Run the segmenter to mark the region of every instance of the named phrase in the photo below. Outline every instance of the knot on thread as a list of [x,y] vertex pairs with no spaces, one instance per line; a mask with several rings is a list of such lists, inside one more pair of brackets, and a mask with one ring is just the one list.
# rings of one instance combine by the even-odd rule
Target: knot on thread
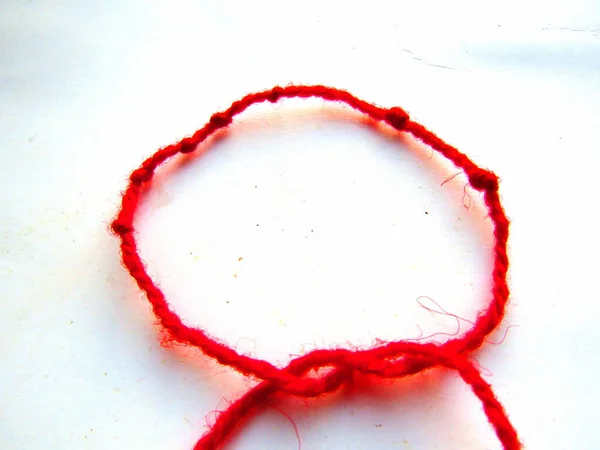
[[323,369],[330,369],[327,374],[318,377],[314,377],[306,375],[297,377],[291,381],[285,382],[275,382],[278,391],[290,395],[307,398],[314,398],[337,390],[343,385],[351,382],[356,371],[354,367],[341,366],[333,362],[329,362],[310,368],[316,371]]
[[152,178],[153,174],[153,170],[149,170],[143,167],[140,167],[132,172],[129,178],[131,182],[138,185],[148,181]]
[[[287,367],[281,369],[255,361],[245,367],[244,371],[263,381],[219,414],[214,425],[197,443],[193,450],[215,450],[220,447],[228,433],[248,414],[267,402],[270,397],[280,393],[307,398],[313,398],[337,391],[345,385],[351,384],[356,373],[387,379],[408,377],[437,366],[458,371],[461,377],[472,389],[484,406],[485,411],[503,445],[505,450],[520,450],[521,446],[516,432],[510,423],[503,408],[473,362],[468,359],[470,351],[462,352],[456,348],[452,349],[446,344],[423,343],[407,341],[394,341],[379,347],[366,350],[349,350],[345,349],[315,350],[292,360]],[[316,376],[308,376],[311,371],[320,373]]]
[[384,118],[385,122],[397,130],[401,131],[405,129],[410,119],[410,118],[407,112],[401,108],[397,106],[395,106],[386,111]]
[[273,87],[268,93],[267,98],[267,100],[273,103],[277,102],[280,99],[284,92],[283,88],[282,88],[278,86]]
[[499,187],[499,179],[495,173],[484,169],[477,168],[477,169],[473,171],[468,174],[468,180],[472,187],[480,191],[497,191]]
[[132,223],[123,219],[117,218],[112,222],[111,227],[112,230],[115,234],[120,235],[131,233],[133,230]]
[[232,123],[232,117],[221,112],[212,115],[209,122],[212,127],[217,128],[222,128],[227,126]]
[[179,152],[184,154],[188,153],[192,153],[196,148],[197,145],[191,138],[187,137],[189,138],[184,138],[179,144]]
[[[271,384],[276,391],[306,398],[315,397],[338,390],[341,386],[351,383],[357,373],[384,378],[397,378],[421,372],[433,366],[439,365],[456,369],[468,365],[465,356],[432,343],[421,343],[406,341],[397,341],[388,345],[386,350],[382,352],[382,347],[376,347],[372,349],[355,351],[344,349],[315,350],[292,360],[286,368],[279,369],[271,366],[268,375],[257,369],[257,365],[253,365],[248,369],[255,377]],[[310,373],[315,372],[319,374],[315,376]],[[422,363],[427,361],[428,365]]]

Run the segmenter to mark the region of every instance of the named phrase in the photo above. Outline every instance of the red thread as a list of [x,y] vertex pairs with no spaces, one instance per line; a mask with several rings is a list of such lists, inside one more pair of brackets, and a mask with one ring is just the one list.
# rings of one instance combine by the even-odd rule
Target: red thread
[[[460,333],[461,325],[460,321],[462,318],[452,313],[447,312],[441,305],[431,298],[426,296],[419,296],[416,301],[419,305],[424,309],[434,314],[438,314],[446,316],[453,317],[456,321],[456,331],[453,333],[437,332],[427,336],[424,336],[421,328],[417,325],[421,333],[420,337],[409,339],[412,341],[418,341],[429,340],[434,337],[439,336],[447,336],[452,337],[456,336]],[[439,309],[436,310],[427,306],[423,303],[422,299],[426,299],[432,302]]]
[[[416,122],[411,121],[407,113],[399,107],[383,108],[361,100],[343,90],[318,85],[277,87],[266,91],[250,94],[235,102],[226,110],[213,115],[207,124],[192,136],[159,150],[131,174],[129,183],[122,197],[121,207],[111,229],[120,237],[123,264],[146,295],[159,322],[167,336],[173,341],[197,347],[207,355],[245,375],[262,381],[216,417],[215,425],[196,443],[195,450],[215,450],[223,444],[234,429],[244,418],[266,406],[267,400],[277,393],[309,398],[331,393],[352,382],[354,374],[359,373],[386,378],[401,378],[435,367],[445,367],[456,370],[482,403],[483,409],[505,450],[519,450],[521,446],[516,432],[492,389],[469,358],[470,354],[481,346],[489,334],[497,328],[503,318],[509,294],[506,277],[508,268],[507,244],[509,224],[498,195],[498,178],[493,172],[480,168],[465,155]],[[403,340],[388,342],[366,350],[316,349],[291,361],[286,367],[280,368],[266,361],[243,355],[207,335],[204,330],[187,326],[170,307],[163,293],[148,274],[138,252],[133,221],[142,189],[151,179],[156,168],[179,153],[190,153],[215,132],[230,125],[234,117],[252,105],[266,101],[272,102],[291,97],[303,98],[316,97],[324,100],[343,103],[379,122],[383,122],[401,132],[406,132],[438,152],[464,172],[470,185],[483,194],[483,200],[494,226],[494,236],[492,282],[488,308],[480,312],[472,328],[461,336],[440,344]]]
[[442,186],[453,179],[457,176],[460,175],[461,172],[458,172],[453,175],[452,175],[444,180],[440,185],[441,186]]
[[302,445],[301,444],[301,440],[299,432],[297,425],[291,416],[280,408],[273,405],[268,405],[283,415],[291,424],[294,430],[298,443],[298,450],[301,450]]
[[[475,322],[447,311],[437,302],[431,298],[426,296],[419,296],[416,301],[419,305],[426,310],[434,314],[438,314],[451,317],[456,320],[457,330],[455,333],[449,333],[439,332],[426,336],[424,336],[422,329],[417,325],[421,334],[419,337],[410,339],[412,341],[417,341],[428,340],[436,336],[442,335],[443,336],[457,336],[460,332],[461,327],[460,325],[461,321],[466,322],[473,326]],[[510,328],[514,327],[518,327],[518,325],[509,325],[505,330],[501,339],[497,343],[486,338],[484,341],[492,345],[499,345],[505,340]],[[432,302],[440,310],[436,310],[427,306],[423,303],[422,299],[426,299]]]

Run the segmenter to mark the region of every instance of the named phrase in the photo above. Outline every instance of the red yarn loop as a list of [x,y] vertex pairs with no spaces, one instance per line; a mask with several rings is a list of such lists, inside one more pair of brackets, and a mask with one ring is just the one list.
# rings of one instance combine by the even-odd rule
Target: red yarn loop
[[[482,345],[489,334],[497,328],[503,318],[509,295],[507,280],[508,263],[507,248],[509,224],[498,195],[498,178],[493,172],[480,168],[465,155],[416,122],[411,121],[407,113],[400,107],[382,108],[359,99],[343,90],[318,85],[277,87],[270,90],[247,95],[222,112],[215,113],[204,127],[178,143],[159,150],[130,175],[130,182],[123,194],[121,208],[111,227],[114,233],[120,237],[122,262],[149,300],[155,315],[169,340],[197,347],[207,355],[247,376],[252,376],[261,382],[219,414],[215,423],[196,444],[195,450],[215,450],[223,444],[244,418],[256,412],[278,393],[306,397],[315,397],[338,390],[342,385],[351,384],[356,373],[384,378],[403,378],[436,367],[445,367],[457,371],[481,402],[483,409],[505,450],[520,450],[521,446],[516,432],[491,387],[482,377],[479,371],[469,359],[470,354]],[[427,343],[401,340],[384,343],[366,350],[318,349],[293,359],[286,367],[279,368],[266,361],[241,354],[213,338],[202,329],[187,326],[171,308],[163,293],[149,275],[138,253],[133,224],[134,216],[139,204],[143,184],[149,181],[158,167],[179,153],[191,153],[212,134],[232,123],[233,117],[241,113],[253,104],[268,101],[274,103],[280,99],[289,97],[305,98],[316,97],[329,101],[342,102],[376,121],[383,121],[399,131],[408,133],[432,148],[465,172],[471,186],[484,193],[482,197],[494,226],[493,267],[487,309],[480,311],[470,330],[442,344]],[[320,375],[309,375],[310,370],[315,370]]]

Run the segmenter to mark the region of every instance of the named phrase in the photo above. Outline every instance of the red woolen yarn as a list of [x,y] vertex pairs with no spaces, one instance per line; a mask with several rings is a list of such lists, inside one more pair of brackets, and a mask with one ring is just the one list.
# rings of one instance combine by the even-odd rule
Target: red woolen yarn
[[[304,397],[314,397],[335,391],[352,380],[353,374],[360,373],[385,378],[402,378],[438,366],[455,369],[478,397],[488,418],[505,450],[516,450],[521,448],[517,434],[491,387],[482,377],[478,369],[468,360],[468,356],[482,345],[485,339],[499,324],[503,317],[509,294],[506,278],[508,268],[507,245],[509,224],[498,195],[498,178],[493,172],[480,168],[465,155],[416,122],[411,121],[407,113],[399,107],[383,108],[361,100],[343,90],[318,85],[279,87],[248,95],[232,104],[226,111],[215,113],[205,125],[192,136],[159,150],[130,175],[129,183],[122,197],[122,205],[117,217],[112,223],[112,229],[121,241],[122,262],[147,297],[159,322],[170,340],[199,348],[207,355],[245,375],[262,381],[218,416],[215,424],[195,445],[195,450],[211,450],[219,448],[242,419],[260,408],[275,392]],[[292,360],[287,367],[279,368],[266,361],[239,354],[233,349],[212,339],[202,329],[186,326],[169,305],[164,295],[148,274],[138,252],[133,223],[141,192],[150,180],[158,166],[179,153],[190,153],[213,133],[230,125],[234,117],[255,103],[272,102],[291,97],[303,98],[316,97],[329,101],[342,102],[376,121],[385,123],[400,132],[409,133],[441,154],[464,172],[471,186],[482,193],[484,202],[494,226],[494,237],[492,283],[488,308],[480,313],[472,328],[461,337],[452,339],[442,344],[413,342],[399,340],[366,350],[318,349]],[[318,376],[308,374],[313,369],[329,368]]]

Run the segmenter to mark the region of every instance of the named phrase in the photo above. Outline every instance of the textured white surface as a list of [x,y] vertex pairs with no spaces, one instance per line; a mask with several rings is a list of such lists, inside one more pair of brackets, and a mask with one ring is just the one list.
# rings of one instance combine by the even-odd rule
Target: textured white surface
[[[226,402],[239,396],[252,383],[190,351],[162,349],[147,304],[119,264],[117,241],[106,232],[129,172],[156,149],[195,131],[215,112],[246,93],[286,83],[321,83],[347,89],[356,95],[385,106],[402,105],[417,120],[502,177],[501,194],[513,223],[510,245],[512,302],[496,341],[513,324],[501,346],[488,345],[476,355],[529,449],[590,449],[598,447],[600,375],[597,276],[599,250],[596,183],[600,141],[600,6],[596,1],[422,2],[300,2],[147,2],[3,1],[0,6],[0,295],[0,449],[189,449]],[[457,331],[453,319],[421,309],[416,298],[426,295],[451,312],[473,319],[486,300],[490,250],[489,224],[475,194],[465,196],[462,176],[440,186],[454,171],[423,147],[371,127],[346,109],[315,102],[288,102],[249,109],[205,154],[162,171],[138,221],[143,256],[181,316],[244,351],[281,363],[316,346],[369,345],[377,338],[392,339]],[[498,445],[479,405],[455,374],[436,370],[413,379],[356,388],[350,392],[312,401],[283,400],[250,420],[227,449],[298,449],[293,427],[277,408],[290,415],[298,426],[303,449],[498,449]]]

